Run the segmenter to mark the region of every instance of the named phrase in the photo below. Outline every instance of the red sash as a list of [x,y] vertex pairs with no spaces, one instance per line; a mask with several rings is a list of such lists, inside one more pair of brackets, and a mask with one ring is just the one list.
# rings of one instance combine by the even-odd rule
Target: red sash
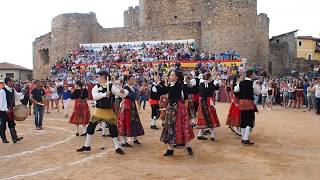
[[149,104],[152,105],[159,105],[159,100],[157,100],[149,99]]

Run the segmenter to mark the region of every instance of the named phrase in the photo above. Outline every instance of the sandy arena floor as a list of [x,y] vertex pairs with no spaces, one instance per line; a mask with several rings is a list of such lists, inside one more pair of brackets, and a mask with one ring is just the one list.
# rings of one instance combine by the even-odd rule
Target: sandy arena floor
[[[84,145],[85,137],[75,137],[74,127],[68,124],[68,119],[63,118],[63,114],[55,112],[45,115],[44,122],[44,131],[35,131],[33,116],[29,117],[26,121],[17,123],[17,130],[20,136],[24,136],[23,141],[17,144],[0,144],[0,179],[75,179],[79,180],[100,179],[119,179],[123,180],[160,179],[268,179],[320,179],[320,117],[302,110],[284,110],[278,107],[272,111],[261,111],[257,117],[256,126],[250,139],[256,142],[255,146],[247,147],[240,144],[240,138],[232,133],[225,125],[226,118],[229,108],[229,104],[217,104],[217,110],[222,126],[216,130],[216,142],[194,140],[192,144],[195,155],[191,158],[184,149],[176,149],[174,157],[163,157],[166,146],[159,141],[161,130],[156,131],[150,130],[149,123],[150,109],[139,112],[147,135],[140,137],[143,145],[125,149],[126,156],[115,155],[111,138],[101,138],[101,132],[96,133],[93,140],[92,151],[88,153],[78,153],[74,150]],[[11,136],[7,133],[7,138],[11,141]],[[103,146],[107,150],[99,150]]]

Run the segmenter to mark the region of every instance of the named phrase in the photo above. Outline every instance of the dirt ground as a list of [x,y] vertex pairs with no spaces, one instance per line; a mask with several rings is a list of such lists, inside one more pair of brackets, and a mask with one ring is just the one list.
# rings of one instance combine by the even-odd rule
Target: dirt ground
[[[75,137],[74,127],[68,123],[68,119],[64,118],[62,113],[53,112],[44,116],[44,131],[35,131],[33,116],[29,117],[26,121],[17,123],[17,130],[20,136],[24,136],[24,140],[17,144],[0,144],[0,179],[75,179],[79,180],[100,179],[118,179],[122,180],[147,179],[253,179],[320,179],[320,117],[302,110],[284,110],[278,107],[271,111],[263,110],[257,116],[256,127],[250,138],[257,144],[250,147],[240,145],[240,138],[232,133],[225,125],[226,118],[229,108],[229,104],[218,104],[217,109],[222,127],[216,129],[216,142],[194,140],[192,144],[195,156],[188,156],[185,149],[176,149],[174,157],[162,157],[167,147],[159,141],[161,130],[155,131],[150,129],[149,120],[150,109],[139,112],[147,135],[140,137],[142,145],[124,149],[127,155],[123,156],[115,155],[111,138],[101,138],[101,132],[97,132],[93,138],[92,151],[88,153],[78,153],[74,150],[84,145],[85,137]],[[100,150],[103,146],[106,150]],[[12,138],[7,134],[8,139]]]

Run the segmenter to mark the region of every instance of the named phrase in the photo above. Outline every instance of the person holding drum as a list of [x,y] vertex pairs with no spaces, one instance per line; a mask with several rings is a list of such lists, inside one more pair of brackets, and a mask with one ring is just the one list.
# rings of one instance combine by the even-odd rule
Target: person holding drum
[[5,81],[5,85],[2,89],[0,93],[0,106],[1,116],[0,114],[1,120],[1,136],[3,143],[9,143],[9,142],[6,138],[5,132],[7,123],[10,131],[13,142],[13,143],[17,143],[17,142],[22,140],[24,138],[22,137],[18,137],[17,134],[15,127],[16,125],[14,119],[13,108],[14,110],[15,105],[15,101],[16,99],[20,100],[24,99],[24,95],[15,91],[13,87],[14,87],[14,80],[9,77],[6,77],[4,83]]
[[43,130],[42,123],[43,119],[43,115],[45,106],[45,92],[42,86],[42,85],[38,79],[36,82],[35,80],[36,87],[31,91],[31,95],[30,99],[34,102],[35,122],[36,130]]

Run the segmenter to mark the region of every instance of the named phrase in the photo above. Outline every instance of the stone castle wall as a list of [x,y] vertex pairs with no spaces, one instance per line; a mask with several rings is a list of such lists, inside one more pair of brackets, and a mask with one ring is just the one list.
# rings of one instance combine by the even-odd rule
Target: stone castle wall
[[[233,49],[239,51],[242,56],[248,58],[248,63],[259,62],[267,67],[268,63],[269,49],[269,20],[266,14],[257,15],[257,0],[140,0],[139,6],[130,8],[124,12],[124,28],[103,28],[97,21],[95,13],[83,14],[76,13],[59,15],[52,20],[52,32],[36,39],[33,45],[34,55],[34,78],[46,78],[50,73],[50,68],[58,59],[63,57],[65,53],[77,47],[81,43],[118,42],[133,41],[195,39],[200,46],[200,49],[217,53]],[[47,48],[49,53],[49,63],[43,63],[40,54],[42,48]]]

